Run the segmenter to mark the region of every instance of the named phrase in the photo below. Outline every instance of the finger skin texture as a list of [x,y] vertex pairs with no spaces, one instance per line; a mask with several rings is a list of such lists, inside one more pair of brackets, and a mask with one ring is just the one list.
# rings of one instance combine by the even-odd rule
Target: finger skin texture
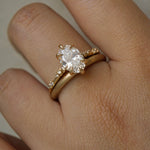
[[[48,90],[35,79],[25,71],[13,69],[9,69],[0,76],[0,110],[6,119],[14,129],[31,149],[39,147],[43,147],[44,148],[43,146],[45,142],[51,143],[52,142],[55,146],[54,142],[55,143],[59,142],[58,134],[63,133],[64,124],[63,126],[62,113],[59,104],[51,100],[50,99],[48,92]],[[47,140],[42,138],[47,136],[46,132],[47,133],[48,131],[50,137],[47,137]],[[59,129],[57,129],[57,124],[61,125]],[[53,139],[50,135],[54,135]],[[57,142],[56,141],[55,139],[57,139]]]
[[[41,84],[29,74],[21,70],[8,70],[0,76],[0,110],[9,123],[20,136],[23,141],[33,150],[49,150],[50,148],[56,150],[142,150],[149,150],[150,144],[150,92],[150,63],[149,54],[150,46],[148,41],[150,33],[149,28],[149,21],[131,0],[93,0],[89,1],[85,0],[78,1],[68,0],[63,0],[87,35],[107,54],[111,57],[110,63],[100,62],[88,68],[83,76],[79,75],[74,79],[64,88],[59,97],[60,103],[53,101],[49,96],[48,89]],[[56,51],[58,43],[67,44],[74,44],[82,51],[91,48],[80,35],[65,21],[53,11],[43,4],[36,3],[26,6],[19,10],[11,22],[8,31],[10,38],[18,49],[27,59],[45,82],[54,75],[57,65],[55,58]]]
[[[12,146],[17,150],[30,150],[28,146],[27,148],[27,146],[24,142],[17,138],[13,136],[7,134],[1,133],[0,134],[0,138]],[[0,148],[1,150],[1,145]]]
[[132,0],[75,0],[77,1],[71,0],[63,0],[66,5],[75,18],[78,23],[86,34],[108,55],[111,59],[119,61],[129,61],[129,60],[144,56],[145,52],[150,55],[149,48],[150,44],[149,40],[150,36],[150,23],[148,18],[144,14],[134,3]]

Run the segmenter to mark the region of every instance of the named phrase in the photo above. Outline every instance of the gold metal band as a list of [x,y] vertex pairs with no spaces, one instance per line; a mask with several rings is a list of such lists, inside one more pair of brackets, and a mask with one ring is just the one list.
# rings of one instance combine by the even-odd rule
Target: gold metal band
[[[71,79],[77,75],[77,74],[64,71],[66,70],[61,69],[58,71],[59,75],[53,80],[53,82],[50,82],[49,91],[50,89],[50,94],[51,98],[55,100],[57,99],[59,94],[62,89]],[[86,67],[86,68],[91,65],[99,61],[101,61],[105,60],[105,56],[101,54],[100,53],[97,49],[97,52],[95,49],[95,53],[90,53],[91,51],[84,53],[83,54],[85,58],[85,62],[84,60]]]

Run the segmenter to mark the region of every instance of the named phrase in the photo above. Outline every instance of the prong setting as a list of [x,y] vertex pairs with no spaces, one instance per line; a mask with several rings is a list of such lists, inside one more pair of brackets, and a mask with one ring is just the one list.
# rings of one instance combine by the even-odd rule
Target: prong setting
[[59,45],[59,48],[58,53],[56,56],[58,60],[59,60],[61,64],[61,69],[60,67],[55,75],[55,78],[51,81],[48,84],[49,89],[51,98],[55,100],[56,99],[57,101],[59,93],[62,89],[68,82],[69,81],[78,74],[84,74],[85,72],[85,68],[99,61],[104,60],[105,60],[105,57],[100,55],[102,53],[96,48],[94,48],[85,52],[81,53],[78,49],[71,45]]
[[56,55],[58,59],[59,59],[61,64],[63,68],[71,73],[80,73],[80,71],[83,67],[83,69],[85,68],[84,57],[77,48],[76,48],[72,45],[64,45],[66,46],[59,45],[59,49],[60,48],[57,55]]
[[61,58],[62,54],[57,53],[56,56],[57,59],[59,60]]
[[61,49],[64,49],[64,47],[61,43],[58,47]]

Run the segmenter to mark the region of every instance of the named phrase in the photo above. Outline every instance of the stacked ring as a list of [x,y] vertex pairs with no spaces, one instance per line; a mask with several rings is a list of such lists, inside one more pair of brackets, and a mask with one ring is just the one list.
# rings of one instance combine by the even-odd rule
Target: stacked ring
[[64,45],[59,45],[59,50],[56,56],[58,60],[59,60],[61,64],[61,68],[58,70],[54,79],[55,80],[50,81],[48,85],[50,93],[51,98],[55,100],[57,100],[59,94],[63,87],[74,77],[78,74],[84,74],[86,68],[91,65],[99,61],[101,61],[106,60],[105,56],[96,48],[93,48],[82,53],[76,48],[71,45],[67,45],[63,46]]

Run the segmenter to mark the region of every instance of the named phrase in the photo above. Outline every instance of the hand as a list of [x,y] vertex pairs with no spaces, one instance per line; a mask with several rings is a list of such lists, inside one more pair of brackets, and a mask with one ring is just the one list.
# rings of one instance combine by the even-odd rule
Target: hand
[[[148,150],[150,146],[150,21],[137,7],[131,0],[84,0],[80,1],[68,0],[64,0],[64,2],[71,12],[78,23],[89,38],[110,58],[110,62],[100,62],[93,65],[87,69],[85,74],[76,76],[62,91],[59,96],[59,103],[49,98],[49,90],[32,76],[23,70],[10,69],[0,76],[0,110],[10,124],[30,149],[35,150],[116,150]],[[91,48],[87,42],[62,18],[49,8],[43,4],[36,3],[24,7],[15,15],[10,24],[8,31],[11,41],[25,57],[44,81],[48,83],[54,76],[59,64],[55,57],[58,44],[72,44],[81,50],[86,50]],[[12,150],[15,149],[3,138],[0,139],[0,148]]]

